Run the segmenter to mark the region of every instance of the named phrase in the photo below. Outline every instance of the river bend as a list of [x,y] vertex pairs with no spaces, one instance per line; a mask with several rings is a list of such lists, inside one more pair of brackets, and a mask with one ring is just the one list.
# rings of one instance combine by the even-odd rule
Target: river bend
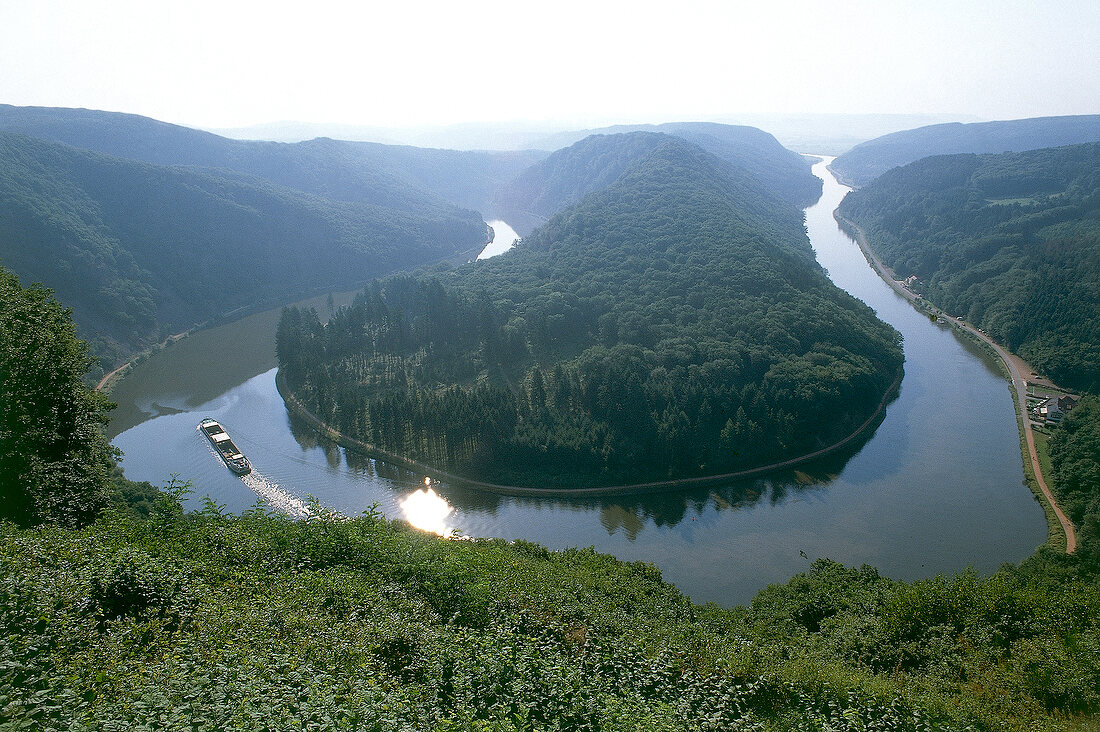
[[[123,450],[126,477],[163,484],[174,475],[192,482],[198,492],[237,512],[261,498],[296,511],[311,499],[354,516],[375,505],[385,514],[436,531],[457,530],[474,537],[522,538],[556,548],[592,546],[626,560],[649,561],[696,602],[747,603],[760,588],[806,570],[812,558],[827,557],[852,565],[871,564],[890,577],[913,579],[973,567],[982,573],[1028,556],[1047,536],[1044,515],[1024,483],[1016,420],[1008,384],[987,357],[944,325],[930,322],[876,276],[854,243],[839,230],[831,214],[847,190],[819,162],[813,170],[825,181],[823,198],[805,212],[812,247],[836,284],[864,301],[905,336],[905,377],[879,428],[852,449],[782,473],[712,488],[671,493],[567,500],[490,495],[437,483],[426,489],[421,477],[327,444],[289,415],[274,385],[273,333],[278,310],[190,336],[141,364],[111,392],[120,405],[112,431],[114,444]],[[224,467],[195,428],[205,415],[220,420],[253,463],[255,475],[242,482]],[[322,314],[351,296],[311,301]]]

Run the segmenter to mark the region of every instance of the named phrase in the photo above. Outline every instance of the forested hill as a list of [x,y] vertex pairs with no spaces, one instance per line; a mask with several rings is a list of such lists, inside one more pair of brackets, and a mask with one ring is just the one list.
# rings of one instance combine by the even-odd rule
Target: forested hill
[[661,124],[619,125],[602,128],[560,133],[532,143],[536,147],[552,150],[564,148],[594,134],[610,135],[637,132],[663,133],[684,139],[725,160],[748,170],[781,196],[801,207],[808,206],[820,197],[822,186],[821,180],[810,174],[810,163],[801,155],[785,148],[769,133],[752,126],[702,122],[674,122]]
[[426,200],[435,205],[438,197],[458,206],[486,212],[493,191],[546,154],[541,152],[485,152],[444,150],[321,139],[293,144],[229,139],[213,134],[136,115],[81,109],[0,105],[0,129],[126,158],[161,165],[181,165],[222,168],[253,175],[290,188],[338,200],[370,203],[399,208],[406,202]]
[[933,155],[964,153],[993,153],[1014,152],[1100,141],[1100,115],[1077,115],[1073,116],[1047,117],[979,123],[953,123],[934,125],[892,133],[857,145],[834,160],[829,167],[846,185],[862,186],[890,169]]
[[896,331],[876,319],[870,309],[834,286],[815,261],[798,208],[759,189],[753,177],[692,145],[671,137],[622,174],[616,182],[556,216],[508,254],[417,279],[401,277],[370,285],[355,304],[322,326],[312,312],[286,311],[276,337],[282,379],[310,409],[342,430],[380,448],[475,478],[508,484],[573,487],[717,474],[804,454],[844,437],[873,413],[897,375],[902,359]]
[[493,212],[507,221],[520,235],[526,235],[557,212],[578,202],[584,195],[611,185],[627,169],[669,139],[667,135],[656,133],[637,132],[629,134],[592,135],[568,147],[552,153],[548,158],[533,165],[496,193]]
[[[672,136],[684,138],[675,126],[662,125],[669,133],[641,131],[591,135],[533,165],[496,193],[493,210],[494,214],[508,221],[521,235],[525,235],[560,210],[579,201],[584,195],[610,185],[628,168]],[[752,130],[752,134],[740,132],[746,139],[721,138],[696,132],[690,136],[698,139],[696,144],[721,158],[741,167],[757,178],[756,186],[802,206],[807,205],[820,195],[822,181],[810,174],[810,166],[805,159],[781,147],[773,138],[754,128],[732,128],[739,130]],[[763,144],[759,138],[762,134],[771,144]]]
[[1074,388],[1096,390],[1100,385],[1100,159],[1100,143],[996,155],[959,155],[927,158],[889,172],[845,198],[838,211],[867,230],[870,245],[899,276],[919,276],[918,291],[947,312],[964,316],[1060,383]]
[[327,200],[227,171],[149,165],[9,133],[0,133],[0,261],[27,282],[44,282],[69,307],[95,351],[109,363],[113,354],[125,352],[234,308],[265,301],[284,302],[293,295],[323,287],[351,286],[400,267],[433,262],[485,243],[485,226],[479,215],[418,193],[410,199],[393,199],[393,206]]

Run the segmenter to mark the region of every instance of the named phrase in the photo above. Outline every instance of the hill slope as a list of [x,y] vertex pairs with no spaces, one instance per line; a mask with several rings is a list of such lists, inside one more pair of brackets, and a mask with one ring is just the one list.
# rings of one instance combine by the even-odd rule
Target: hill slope
[[918,290],[947,312],[963,315],[1065,386],[1097,389],[1100,372],[1100,175],[1100,143],[1015,153],[931,157],[891,171],[845,197],[838,211],[864,228],[876,253],[901,276],[915,275],[921,279]]
[[437,196],[456,205],[485,212],[493,190],[545,155],[540,152],[467,152],[320,139],[292,144],[228,139],[214,134],[135,115],[80,109],[0,105],[0,129],[121,157],[161,165],[182,165],[228,169],[262,178],[283,186],[339,200],[371,203],[400,208],[404,202],[424,199],[438,205]]
[[1100,141],[1100,115],[1079,115],[1075,116],[1049,117],[979,123],[952,123],[928,126],[889,134],[860,144],[835,159],[829,167],[845,185],[861,186],[887,171],[928,156],[961,153],[993,153],[1014,152]]
[[493,210],[495,214],[507,221],[521,235],[527,234],[559,211],[578,202],[584,195],[611,185],[624,171],[670,138],[660,133],[635,132],[627,134],[593,135],[556,152],[530,167],[496,193]]
[[751,126],[698,122],[677,122],[661,124],[622,125],[557,134],[537,142],[536,146],[552,150],[560,150],[593,135],[612,135],[638,132],[661,133],[684,139],[755,175],[774,192],[801,207],[808,205],[820,197],[821,181],[810,174],[810,164],[803,156],[785,148],[769,133]]
[[608,134],[594,134],[554,153],[529,168],[497,192],[492,212],[510,223],[521,235],[525,235],[560,210],[577,202],[586,194],[609,186],[628,168],[671,137],[686,139],[722,159],[740,167],[757,179],[756,186],[801,206],[808,205],[820,195],[821,181],[811,175],[805,159],[783,148],[768,135],[754,128],[732,128],[737,134],[725,133],[726,125],[705,126],[718,128],[723,137],[697,132],[697,126],[647,126],[661,131],[631,131]]
[[323,327],[309,313],[290,312],[279,329],[278,348],[283,376],[297,396],[344,431],[389,451],[476,478],[519,485],[564,486],[622,483],[721,473],[802,454],[846,435],[878,406],[902,362],[896,334],[863,305],[832,285],[815,260],[797,208],[759,189],[752,176],[679,139],[668,138],[608,186],[560,213],[508,254],[420,280],[394,279],[368,289],[353,308]]
[[263,301],[284,301],[291,295],[322,287],[349,286],[402,266],[431,262],[484,244],[485,227],[479,216],[417,193],[404,199],[391,189],[385,198],[393,207],[373,203],[329,201],[231,172],[158,166],[111,157],[14,134],[0,132],[0,260],[27,282],[39,281],[54,289],[62,302],[73,308],[84,335],[110,360],[108,341],[119,345],[123,352],[231,309]]

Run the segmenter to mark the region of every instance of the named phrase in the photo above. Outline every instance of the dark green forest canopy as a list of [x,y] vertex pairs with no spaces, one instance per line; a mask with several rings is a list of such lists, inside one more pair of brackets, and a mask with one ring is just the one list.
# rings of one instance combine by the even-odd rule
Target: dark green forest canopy
[[1100,275],[1100,143],[996,155],[959,155],[928,158],[888,173],[843,200],[839,212],[865,229],[872,247],[899,276],[917,275],[922,294],[947,312],[966,317],[1061,384],[1074,388],[1096,390],[1100,382]]
[[66,525],[88,523],[106,505],[109,466],[113,453],[101,431],[110,405],[102,395],[89,389],[81,380],[90,363],[86,344],[78,339],[69,314],[48,291],[40,286],[22,287],[17,277],[0,266],[0,520],[32,525],[45,521]]
[[888,134],[860,144],[836,158],[828,167],[847,185],[862,186],[889,170],[929,156],[964,153],[993,153],[1014,152],[1100,141],[1100,115],[1074,115],[976,123],[951,123],[927,126]]
[[809,205],[821,195],[821,180],[811,174],[809,162],[803,157],[782,147],[771,135],[754,128],[702,123],[684,123],[672,125],[625,127],[614,134],[595,134],[584,138],[533,165],[497,192],[493,204],[494,215],[504,218],[523,236],[554,214],[578,201],[586,194],[607,187],[625,171],[672,136],[684,139],[736,166],[755,178],[755,185],[799,206]]
[[511,254],[421,277],[391,279],[369,286],[354,306],[322,326],[314,313],[290,310],[282,318],[276,342],[283,378],[310,409],[345,432],[385,450],[475,478],[508,484],[564,487],[622,483],[724,473],[810,452],[847,435],[875,410],[898,373],[902,358],[896,331],[876,319],[870,309],[833,285],[813,257],[798,208],[760,191],[744,173],[683,140],[669,139],[607,187],[554,217]]
[[433,262],[485,244],[485,227],[480,216],[416,191],[406,198],[398,188],[381,189],[379,203],[329,200],[225,170],[157,166],[108,156],[15,134],[0,133],[0,261],[28,281],[40,281],[54,289],[62,302],[73,309],[83,335],[93,341],[93,349],[109,363],[115,346],[123,353],[233,309],[262,302],[275,304],[312,290],[354,285],[401,267]]
[[1082,552],[1093,557],[1096,566],[1100,568],[1100,479],[1100,396],[1086,395],[1074,409],[1068,413],[1060,426],[1054,431],[1049,444],[1053,470],[1053,482],[1059,504],[1077,527],[1082,546]]

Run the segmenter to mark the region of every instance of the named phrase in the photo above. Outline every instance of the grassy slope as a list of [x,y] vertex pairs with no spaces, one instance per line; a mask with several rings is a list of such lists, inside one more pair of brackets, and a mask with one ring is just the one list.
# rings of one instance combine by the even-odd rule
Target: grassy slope
[[968,575],[907,585],[822,560],[787,584],[763,591],[750,609],[692,605],[649,565],[624,563],[588,550],[553,552],[523,542],[443,540],[371,517],[293,522],[256,512],[240,517],[181,515],[169,497],[135,490],[147,518],[120,511],[83,531],[0,529],[0,719],[38,729],[288,729],[772,729],[1055,729],[1049,708],[1097,709],[1100,603],[1095,587],[1047,588],[1003,574],[985,582]]

